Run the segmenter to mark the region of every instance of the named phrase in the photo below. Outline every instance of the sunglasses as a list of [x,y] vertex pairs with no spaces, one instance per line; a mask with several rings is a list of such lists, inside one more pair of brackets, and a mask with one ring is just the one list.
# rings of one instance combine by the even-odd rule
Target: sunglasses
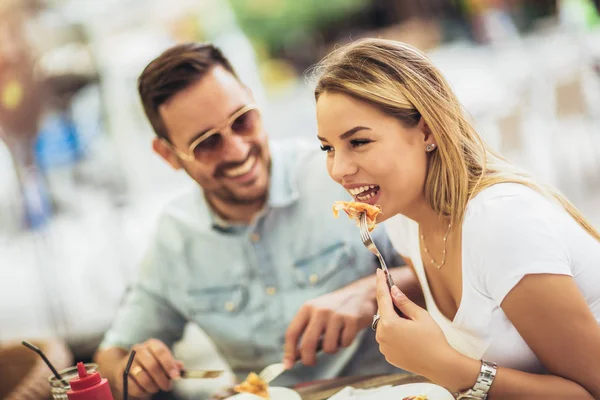
[[222,148],[225,142],[225,137],[230,135],[253,136],[260,128],[261,121],[259,108],[255,105],[251,104],[244,107],[233,114],[222,124],[218,127],[211,129],[203,134],[191,143],[187,153],[178,149],[165,139],[161,140],[182,159],[189,161],[199,161],[209,154],[213,154],[219,152]]

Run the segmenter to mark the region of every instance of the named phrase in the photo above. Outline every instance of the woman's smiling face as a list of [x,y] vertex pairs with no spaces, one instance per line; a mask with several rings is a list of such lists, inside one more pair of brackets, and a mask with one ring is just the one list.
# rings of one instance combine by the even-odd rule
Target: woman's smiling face
[[380,205],[383,212],[378,219],[378,223],[398,213],[410,215],[412,210],[419,207],[424,199],[424,188],[427,170],[427,159],[426,146],[434,142],[422,120],[415,127],[406,127],[398,120],[366,102],[361,101],[345,94],[334,92],[325,92],[317,100],[317,113],[318,137],[322,145],[322,149],[328,153],[327,166],[330,176],[338,183],[344,186],[356,201]]

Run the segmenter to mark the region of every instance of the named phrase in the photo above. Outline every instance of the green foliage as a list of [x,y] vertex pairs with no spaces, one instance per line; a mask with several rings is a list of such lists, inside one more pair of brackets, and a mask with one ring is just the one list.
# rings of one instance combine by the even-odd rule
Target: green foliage
[[359,12],[368,4],[370,0],[229,0],[238,21],[245,33],[254,41],[259,42],[271,52],[280,50],[283,46],[288,45],[298,39],[312,34],[319,29],[328,25],[342,20],[349,15]]

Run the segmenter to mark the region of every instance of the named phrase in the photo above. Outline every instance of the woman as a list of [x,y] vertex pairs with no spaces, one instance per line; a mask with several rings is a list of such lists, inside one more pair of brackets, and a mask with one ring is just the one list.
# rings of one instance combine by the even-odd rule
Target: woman
[[[554,191],[541,186],[492,151],[470,125],[446,81],[426,57],[410,46],[392,41],[370,39],[352,43],[333,52],[319,64],[316,92],[319,139],[327,156],[328,173],[358,201],[381,205],[387,230],[395,246],[415,272],[414,284],[420,284],[427,302],[427,312],[410,301],[394,286],[390,294],[379,270],[377,283],[380,320],[376,328],[381,351],[390,363],[428,378],[433,382],[462,393],[457,398],[535,398],[586,399],[600,397],[600,235],[568,201]],[[407,316],[404,320],[393,311],[393,302]]]

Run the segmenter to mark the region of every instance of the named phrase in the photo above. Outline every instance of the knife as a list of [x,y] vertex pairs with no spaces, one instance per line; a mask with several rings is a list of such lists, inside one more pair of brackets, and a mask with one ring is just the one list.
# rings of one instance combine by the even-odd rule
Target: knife
[[180,377],[184,379],[211,379],[219,377],[224,373],[224,370],[202,370],[184,369],[180,371]]

